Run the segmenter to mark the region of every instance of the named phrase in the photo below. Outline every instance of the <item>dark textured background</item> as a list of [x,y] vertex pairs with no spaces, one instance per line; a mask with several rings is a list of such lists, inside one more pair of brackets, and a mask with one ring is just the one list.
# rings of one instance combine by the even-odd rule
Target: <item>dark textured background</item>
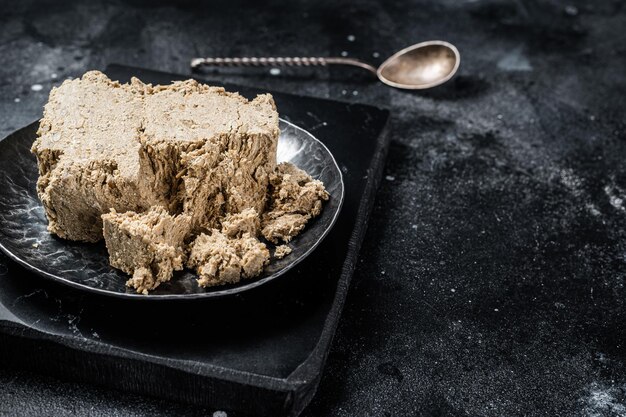
[[[174,7],[162,2],[75,3],[18,1],[5,2],[0,18],[0,133],[1,137],[39,117],[49,89],[66,77],[113,62],[186,73],[189,58],[196,55],[338,55],[342,52],[377,63],[395,50],[421,40],[440,38],[456,43],[463,58],[459,76],[445,87],[422,93],[401,92],[375,83],[359,72],[330,69],[283,70],[279,77],[264,69],[231,69],[207,75],[215,80],[389,107],[393,111],[392,143],[384,179],[337,336],[318,394],[304,416],[507,415],[617,416],[626,414],[626,288],[626,120],[626,6],[623,1],[542,1],[444,0],[401,2],[274,2],[266,6],[234,1],[201,4],[183,1]],[[0,369],[0,412],[9,415],[210,415],[215,412]]]

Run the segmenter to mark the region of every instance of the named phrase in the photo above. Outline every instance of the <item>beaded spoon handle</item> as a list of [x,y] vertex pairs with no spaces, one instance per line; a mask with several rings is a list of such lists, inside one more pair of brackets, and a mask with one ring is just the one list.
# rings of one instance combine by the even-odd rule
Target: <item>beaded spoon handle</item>
[[294,67],[309,66],[326,66],[330,64],[337,65],[346,65],[359,67],[369,71],[375,75],[377,74],[377,68],[356,59],[339,57],[240,57],[226,58],[216,57],[208,57],[206,58],[194,58],[191,62],[192,69],[196,69],[202,66],[216,66],[221,67],[228,66],[232,67],[237,66],[250,66],[254,67],[265,66],[283,66]]

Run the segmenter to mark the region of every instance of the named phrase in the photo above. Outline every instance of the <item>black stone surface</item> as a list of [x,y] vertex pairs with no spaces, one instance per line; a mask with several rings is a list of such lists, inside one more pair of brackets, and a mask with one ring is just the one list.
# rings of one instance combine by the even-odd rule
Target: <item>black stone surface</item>
[[[443,38],[458,45],[463,59],[458,77],[446,86],[424,93],[401,92],[376,84],[360,73],[335,69],[283,70],[281,76],[270,76],[267,70],[222,70],[213,79],[390,107],[394,114],[392,142],[386,172],[339,330],[317,395],[304,416],[506,415],[619,416],[626,412],[625,288],[626,260],[626,174],[623,160],[626,153],[626,71],[626,7],[622,1],[419,0],[402,2],[293,2],[204,4],[185,2],[173,7],[164,2],[64,3],[7,2],[0,17],[0,131],[4,135],[38,117],[48,89],[63,77],[114,61],[183,73],[191,55],[325,55],[342,53],[378,62],[394,50],[424,39]],[[213,412],[58,381],[27,373],[0,370],[0,407],[5,414],[202,415]],[[30,90],[35,83],[44,86],[40,92]]]

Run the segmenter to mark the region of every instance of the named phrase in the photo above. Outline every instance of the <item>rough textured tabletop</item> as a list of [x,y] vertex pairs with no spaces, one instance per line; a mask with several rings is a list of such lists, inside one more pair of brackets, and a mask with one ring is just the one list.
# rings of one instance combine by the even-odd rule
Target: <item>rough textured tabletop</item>
[[[378,62],[395,50],[421,40],[443,38],[457,44],[463,58],[459,76],[445,87],[422,93],[401,92],[372,82],[366,74],[340,69],[302,70],[226,69],[207,77],[246,85],[389,107],[393,111],[392,143],[384,179],[342,319],[318,394],[304,416],[506,415],[607,416],[626,414],[626,199],[625,48],[626,5],[620,1],[581,2],[484,0],[466,1],[441,0],[398,3],[276,2],[264,7],[232,1],[205,6],[186,1],[174,8],[163,2],[68,3],[9,1],[0,17],[0,131],[1,137],[39,117],[49,89],[66,77],[116,62],[185,74],[189,58],[199,55],[342,55]],[[0,369],[0,415],[209,415],[215,412],[56,380],[36,375]]]

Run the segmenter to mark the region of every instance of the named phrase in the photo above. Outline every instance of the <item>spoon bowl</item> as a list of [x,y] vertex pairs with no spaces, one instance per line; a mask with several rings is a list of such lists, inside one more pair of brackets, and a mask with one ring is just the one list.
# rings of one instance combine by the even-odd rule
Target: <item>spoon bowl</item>
[[385,84],[402,89],[427,89],[441,84],[449,80],[458,70],[460,63],[460,54],[455,46],[445,41],[427,41],[410,46],[394,54],[381,64],[376,73],[379,79]]

